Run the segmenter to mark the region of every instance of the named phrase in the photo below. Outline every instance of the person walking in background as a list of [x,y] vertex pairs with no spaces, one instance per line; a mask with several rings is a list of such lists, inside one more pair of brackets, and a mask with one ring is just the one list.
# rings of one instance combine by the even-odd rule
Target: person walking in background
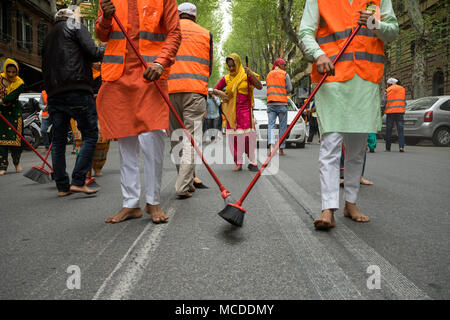
[[367,140],[369,151],[370,153],[374,153],[376,148],[377,140],[376,133],[369,133],[368,136],[368,142]]
[[[226,57],[226,63],[229,73],[223,77],[215,87],[213,93],[222,99],[223,102],[222,107],[227,123],[226,133],[236,166],[233,170],[234,172],[242,170],[243,154],[245,150],[250,162],[247,168],[254,173],[258,171],[255,152],[256,146],[256,132],[254,126],[254,120],[252,111],[254,102],[253,94],[254,88],[261,90],[262,86],[259,75],[255,73],[247,67],[242,66],[241,59],[238,54],[233,53]],[[222,91],[226,86],[226,92]]]
[[[101,0],[95,28],[98,39],[103,42],[107,42],[106,49],[101,68],[102,84],[97,97],[97,106],[102,137],[106,139],[117,139],[119,145],[122,198],[122,209],[106,219],[106,223],[118,223],[128,219],[143,217],[140,202],[141,188],[139,170],[139,153],[142,149],[144,157],[144,174],[146,207],[145,211],[150,214],[153,223],[162,223],[169,219],[161,207],[160,196],[164,155],[164,141],[169,124],[169,108],[153,81],[157,81],[164,94],[168,94],[168,76],[181,40],[181,35],[176,0],[157,1],[139,0],[119,1]],[[129,28],[127,32],[132,42],[149,64],[145,72],[137,55],[117,24],[113,19],[113,14],[117,15],[123,25]]]
[[[279,140],[283,135],[287,128],[288,95],[292,90],[292,86],[289,75],[286,71],[286,61],[278,57],[275,61],[271,71],[268,74],[266,78],[267,92],[267,102],[268,124],[268,144],[271,153],[275,143],[275,127],[277,116],[279,121]],[[285,141],[279,146],[279,154],[284,156]]]
[[[99,129],[98,138],[96,148],[94,154],[92,167],[94,176],[99,177],[103,175],[102,172],[103,166],[105,165],[110,145],[110,139],[106,139],[102,137],[100,125],[98,123]],[[93,64],[92,68],[93,72],[93,76],[94,82],[93,86],[94,98],[96,101],[99,90],[102,84],[101,69],[101,64],[102,63],[98,62]],[[88,177],[91,176],[91,171],[88,175]]]
[[[199,141],[198,136],[203,132],[202,127],[206,106],[206,101],[208,94],[208,81],[212,71],[213,55],[213,38],[211,32],[196,23],[197,9],[194,4],[186,2],[177,6],[180,19],[180,25],[182,36],[182,40],[169,76],[169,99],[189,132],[197,144],[201,143],[202,133]],[[195,190],[194,183],[195,159],[194,149],[191,144],[190,139],[185,138],[183,144],[182,155],[176,154],[178,177],[175,184],[175,191],[179,199],[190,198]],[[175,116],[171,113],[169,117],[169,130],[172,135],[175,130],[182,128]],[[177,141],[171,141],[172,149],[181,142]]]
[[[359,210],[356,204],[358,195],[368,133],[377,132],[381,126],[379,85],[384,71],[384,41],[393,41],[398,34],[398,25],[390,0],[374,0],[370,2],[350,0],[308,0],[305,5],[300,28],[299,36],[305,57],[314,61],[311,76],[311,83],[317,84],[325,72],[328,76],[315,97],[321,141],[319,159],[322,205],[322,214],[314,221],[315,229],[328,229],[335,226],[334,212],[339,208],[339,162],[343,141],[346,149],[345,172],[345,202],[344,215],[357,222],[367,222],[371,219]],[[339,51],[357,24],[363,26],[335,66],[331,60]],[[374,24],[380,27],[375,30],[367,29],[368,19],[377,19]]]
[[48,133],[48,129],[51,123],[48,110],[48,98],[47,94],[45,90],[44,89],[41,93],[40,104],[42,105],[41,124],[41,132],[43,139],[45,150],[45,152],[47,152],[49,148],[50,144],[50,141]]
[[395,122],[397,128],[399,147],[399,152],[404,152],[405,139],[404,138],[404,116],[406,105],[406,93],[405,88],[401,86],[399,81],[394,78],[389,78],[387,81],[388,87],[385,92],[382,101],[382,112],[386,114],[386,147],[385,151],[390,152],[391,150],[391,140],[392,130]]
[[[22,132],[23,128],[22,107],[18,99],[24,88],[24,82],[19,76],[19,68],[17,62],[11,59],[6,59],[3,66],[3,71],[0,75],[0,112],[18,132]],[[8,150],[10,153],[17,173],[23,172],[20,164],[20,160],[22,151],[21,138],[2,120],[0,120],[0,176],[5,175],[9,163],[8,160]]]
[[[218,97],[212,95],[213,91],[213,88],[208,88],[208,95],[206,109],[206,116],[205,114],[207,126],[208,131],[206,139],[212,142],[215,140],[216,136],[219,138],[221,134],[221,122],[220,105],[220,101]],[[219,130],[216,134],[214,130]]]
[[317,112],[315,104],[315,100],[313,99],[311,103],[311,106],[308,114],[309,126],[309,135],[306,143],[308,144],[312,144],[314,136],[317,132],[319,141],[317,144],[320,144],[320,136],[317,118]]

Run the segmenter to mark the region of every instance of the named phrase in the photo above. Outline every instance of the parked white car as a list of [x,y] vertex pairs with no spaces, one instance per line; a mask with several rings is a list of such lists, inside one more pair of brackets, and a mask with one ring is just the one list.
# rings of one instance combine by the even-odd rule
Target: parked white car
[[[253,111],[254,117],[256,121],[255,126],[257,133],[257,145],[267,145],[268,118],[267,109],[267,100],[266,96],[255,94],[255,99],[254,97],[255,105]],[[297,122],[286,139],[286,146],[290,144],[294,145],[299,148],[304,148],[306,140],[306,127],[302,117],[300,116]],[[299,110],[291,99],[288,98],[288,110],[287,125],[289,126],[297,114]],[[281,137],[278,133],[279,123],[278,125],[278,117],[276,123],[276,131],[275,136],[277,140]]]

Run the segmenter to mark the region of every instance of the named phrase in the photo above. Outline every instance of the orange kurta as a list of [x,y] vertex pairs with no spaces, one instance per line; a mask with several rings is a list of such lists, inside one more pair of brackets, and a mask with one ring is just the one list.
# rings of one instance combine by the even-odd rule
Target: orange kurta
[[[144,70],[139,59],[127,41],[127,53],[125,58],[123,75],[117,81],[103,81],[97,97],[97,109],[101,132],[103,138],[109,139],[133,136],[153,130],[168,129],[169,117],[169,108],[153,83],[146,82],[143,76]],[[163,48],[155,61],[167,68],[174,63],[176,54],[181,40],[181,34],[177,6],[175,0],[165,0],[161,23],[163,28],[168,34]],[[139,49],[139,12],[137,6],[137,0],[128,0],[128,27],[127,31],[134,45]],[[106,42],[111,29],[103,27],[110,25],[111,21],[99,17],[96,24],[96,32],[99,39]],[[167,80],[158,80],[158,83],[167,96],[168,85]]]

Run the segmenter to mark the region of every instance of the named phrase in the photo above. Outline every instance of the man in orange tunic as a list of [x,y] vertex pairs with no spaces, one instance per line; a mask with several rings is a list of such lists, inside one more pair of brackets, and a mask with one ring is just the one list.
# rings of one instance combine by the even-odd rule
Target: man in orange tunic
[[[144,155],[144,179],[146,187],[146,212],[150,214],[154,223],[166,222],[168,218],[160,207],[160,188],[162,176],[164,149],[164,137],[169,121],[169,109],[155,85],[145,80],[157,81],[166,95],[168,88],[167,79],[181,41],[181,35],[176,0],[101,0],[98,18],[96,24],[96,32],[99,39],[107,43],[102,66],[103,84],[98,94],[97,101],[98,114],[102,136],[107,139],[117,139],[119,144],[120,158],[121,183],[123,199],[123,208],[116,214],[106,219],[106,222],[116,223],[133,218],[139,218],[143,215],[139,205],[140,195],[139,161],[138,155],[141,148]],[[131,40],[149,65],[147,71],[143,69],[139,59],[112,17],[115,13],[126,29]]]

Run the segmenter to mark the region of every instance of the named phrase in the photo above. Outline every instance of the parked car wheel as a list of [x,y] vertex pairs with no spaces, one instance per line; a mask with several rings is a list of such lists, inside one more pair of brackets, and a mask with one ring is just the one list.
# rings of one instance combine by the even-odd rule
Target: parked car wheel
[[305,141],[306,143],[305,139],[304,141],[300,143],[296,143],[296,148],[305,148]]
[[439,127],[434,133],[432,139],[433,143],[438,146],[450,146],[450,128],[448,127]]
[[420,138],[410,137],[405,137],[405,143],[408,145],[417,145],[420,140]]

